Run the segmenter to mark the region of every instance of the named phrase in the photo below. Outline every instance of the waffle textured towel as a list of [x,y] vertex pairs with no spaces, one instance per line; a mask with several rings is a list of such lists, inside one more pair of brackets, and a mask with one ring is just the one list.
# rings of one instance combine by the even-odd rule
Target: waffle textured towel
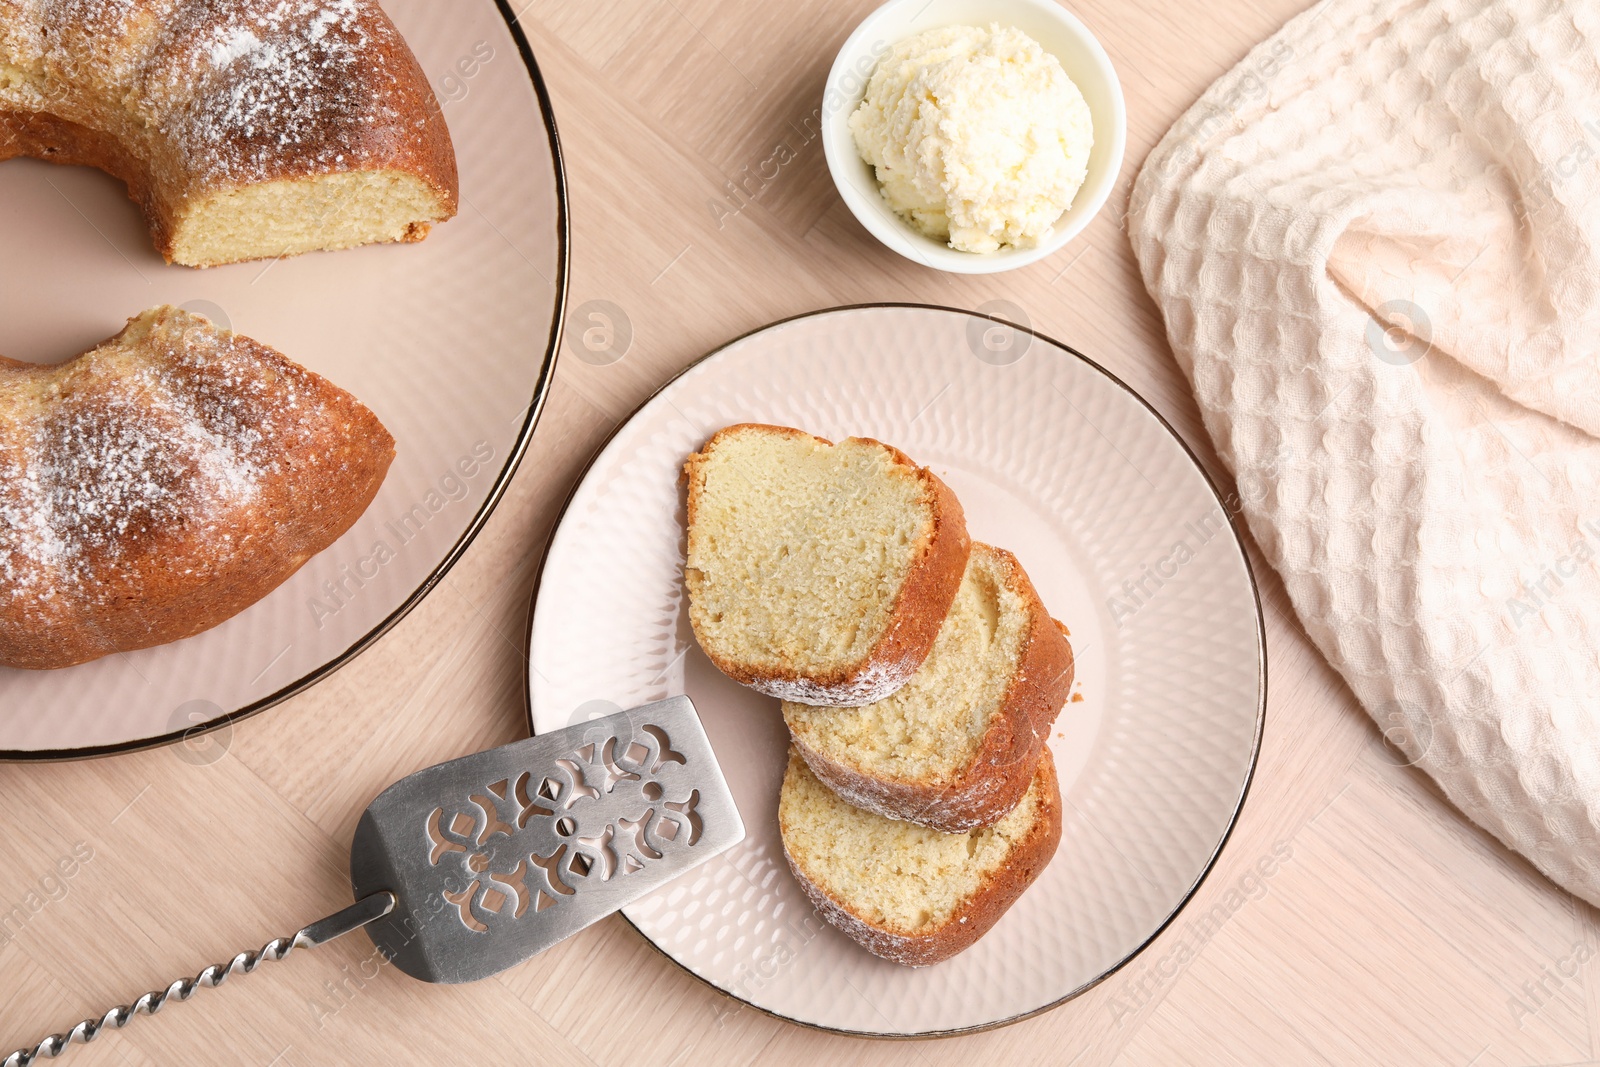
[[1141,269],[1220,453],[1236,475],[1251,531],[1283,579],[1301,622],[1387,736],[1467,814],[1572,892],[1600,905],[1600,197],[1600,0],[1326,0],[1292,22],[1213,86],[1161,142],[1138,177],[1129,225]]

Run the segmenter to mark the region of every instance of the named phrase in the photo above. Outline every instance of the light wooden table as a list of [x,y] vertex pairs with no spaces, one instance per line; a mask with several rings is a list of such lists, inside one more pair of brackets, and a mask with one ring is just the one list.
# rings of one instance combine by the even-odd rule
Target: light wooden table
[[[38,892],[46,902],[0,950],[0,1044],[9,1049],[346,903],[345,852],[359,811],[382,786],[419,766],[517,738],[523,730],[521,644],[535,568],[560,502],[595,447],[644,396],[709,347],[778,317],[851,301],[912,300],[972,307],[1000,297],[1020,305],[1032,325],[1087,352],[1150,399],[1224,480],[1119,226],[1132,176],[1157,138],[1215,77],[1305,4],[1305,0],[1073,0],[1118,65],[1128,99],[1129,149],[1122,182],[1104,214],[1063,253],[1023,271],[987,278],[952,278],[902,260],[873,243],[834,195],[814,131],[822,83],[834,52],[875,0],[532,0],[523,17],[552,94],[566,155],[573,220],[572,306],[602,298],[625,309],[636,335],[624,360],[603,368],[565,357],[529,455],[488,527],[439,589],[378,644],[316,689],[234,728],[222,759],[196,766],[167,749],[73,765],[0,767],[0,912]],[[1185,915],[1140,958],[1088,994],[1038,1018],[977,1036],[931,1042],[867,1042],[808,1031],[730,1003],[659,955],[614,917],[499,978],[463,988],[426,986],[370,965],[371,945],[357,937],[287,959],[70,1053],[75,1065],[488,1063],[698,1064],[959,1064],[987,1062],[1517,1065],[1587,1063],[1600,1059],[1598,917],[1456,814],[1419,772],[1394,765],[1369,721],[1293,620],[1279,583],[1257,558],[1267,610],[1272,687],[1264,749],[1252,794],[1226,852]],[[1249,877],[1263,857],[1288,851],[1270,878]]]

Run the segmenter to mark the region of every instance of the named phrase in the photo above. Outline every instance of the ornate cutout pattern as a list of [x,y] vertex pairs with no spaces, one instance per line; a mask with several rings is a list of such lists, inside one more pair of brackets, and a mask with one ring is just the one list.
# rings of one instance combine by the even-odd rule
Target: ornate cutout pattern
[[442,894],[468,930],[479,934],[555,907],[588,887],[631,875],[670,853],[695,846],[703,831],[698,790],[672,786],[673,773],[687,763],[661,727],[645,723],[634,737],[613,736],[581,745],[553,763],[550,774],[529,770],[470,791],[460,806],[434,808],[423,824],[429,864],[445,875]]

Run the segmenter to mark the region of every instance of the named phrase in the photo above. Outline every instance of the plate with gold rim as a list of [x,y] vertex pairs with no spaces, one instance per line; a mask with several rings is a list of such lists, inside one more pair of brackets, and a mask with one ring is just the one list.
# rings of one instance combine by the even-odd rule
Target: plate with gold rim
[[[1266,697],[1266,666],[1259,596],[1235,521],[1238,501],[1222,495],[1180,437],[1150,405],[1094,361],[1049,337],[973,311],[886,303],[831,309],[772,324],[718,348],[667,383],[619,428],[577,484],[547,549],[530,617],[528,680],[530,728],[544,732],[668,695],[688,694],[699,709],[748,831],[744,844],[623,910],[627,919],[663,953],[735,1001],[804,1025],[868,1037],[926,1037],[986,1029],[1046,1010],[1089,988],[1132,958],[1174,918],[1210,870],[1244,802],[1259,750]],[[716,430],[738,421],[792,425],[829,439],[865,435],[893,444],[937,473],[960,497],[972,537],[1013,550],[1048,608],[1069,627],[1077,661],[1076,684],[1050,738],[1063,796],[1063,838],[1050,865],[983,939],[948,961],[914,970],[874,957],[820,919],[789,872],[775,816],[788,741],[777,703],[720,675],[695,643],[686,615],[682,462]]]
[[523,31],[504,0],[439,5],[423,0],[384,0],[383,5],[428,75],[454,142],[460,176],[460,211],[419,243],[373,246],[197,270],[163,263],[122,185],[99,171],[18,158],[0,164],[0,218],[8,249],[0,274],[0,353],[32,363],[57,363],[116,333],[130,316],[163,303],[181,306],[272,347],[350,392],[375,412],[396,439],[396,458],[375,500],[350,531],[263,599],[220,625],[181,641],[50,672],[0,668],[0,759],[69,759],[180,741],[183,758],[203,764],[223,755],[230,723],[298,693],[346,663],[407,613],[465,551],[499,499],[529,442],[551,380],[566,290],[569,245],[565,184],[551,106]]

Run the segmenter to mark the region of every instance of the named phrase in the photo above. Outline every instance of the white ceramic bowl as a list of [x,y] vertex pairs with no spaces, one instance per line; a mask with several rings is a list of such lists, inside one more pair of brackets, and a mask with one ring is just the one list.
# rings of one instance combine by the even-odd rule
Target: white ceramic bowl
[[[856,218],[883,244],[905,257],[950,273],[985,274],[1023,267],[1056,253],[1084,228],[1106,201],[1120,172],[1126,137],[1125,105],[1119,80],[1108,56],[1089,29],[1053,0],[890,0],[865,19],[844,44],[830,72],[822,106],[824,150],[833,181]],[[867,81],[880,56],[901,40],[936,27],[959,24],[986,26],[992,23],[1014,27],[1034,38],[1057,59],[1084,96],[1092,116],[1094,139],[1086,180],[1048,238],[1032,249],[1005,248],[989,255],[959,251],[912,228],[892,210],[882,196],[872,167],[860,158],[847,122],[864,97]]]

